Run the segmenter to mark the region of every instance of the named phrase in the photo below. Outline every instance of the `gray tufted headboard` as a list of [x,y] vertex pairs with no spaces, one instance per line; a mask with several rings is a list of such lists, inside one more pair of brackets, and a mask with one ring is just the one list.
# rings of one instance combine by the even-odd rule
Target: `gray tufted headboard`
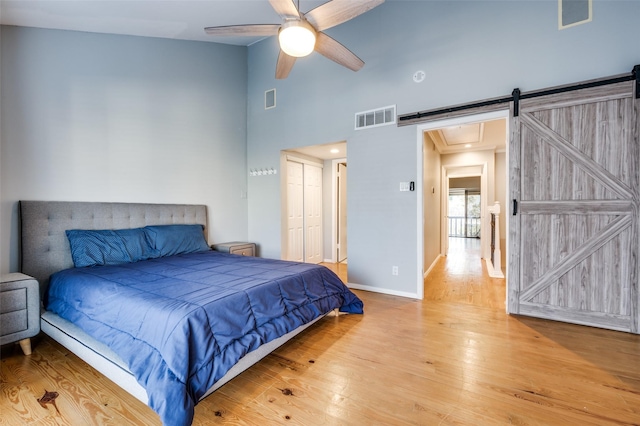
[[182,224],[200,224],[205,226],[205,239],[207,234],[207,210],[205,205],[155,204],[87,202],[41,201],[20,201],[21,241],[21,271],[37,279],[40,285],[41,297],[44,293],[51,274],[61,270],[73,267],[69,244],[65,231],[69,229],[119,229],[143,227],[149,225]]

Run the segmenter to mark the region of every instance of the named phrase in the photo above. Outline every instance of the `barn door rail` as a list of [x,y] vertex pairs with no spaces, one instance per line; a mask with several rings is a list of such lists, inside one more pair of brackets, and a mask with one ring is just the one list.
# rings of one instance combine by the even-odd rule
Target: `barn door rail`
[[478,110],[489,111],[503,108],[499,105],[512,102],[514,103],[514,116],[519,116],[519,104],[520,100],[579,90],[613,84],[630,81],[635,81],[635,94],[636,98],[640,99],[640,65],[635,65],[630,73],[612,77],[587,81],[579,83],[528,92],[521,92],[519,88],[515,88],[511,95],[488,99],[483,101],[478,101],[442,108],[398,115],[397,124],[398,127],[415,124],[428,121],[437,118],[443,118],[453,113],[468,110]]

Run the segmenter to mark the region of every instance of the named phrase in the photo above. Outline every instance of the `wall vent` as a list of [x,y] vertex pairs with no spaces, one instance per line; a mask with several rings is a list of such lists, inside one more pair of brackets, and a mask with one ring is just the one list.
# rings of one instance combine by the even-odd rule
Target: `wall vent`
[[276,106],[276,88],[265,91],[265,110],[268,109],[275,108]]
[[584,23],[591,22],[593,13],[592,4],[592,0],[558,0],[558,14],[559,28],[560,30]]
[[396,105],[384,107],[378,109],[355,113],[355,128],[356,130],[373,127],[395,124],[396,122]]

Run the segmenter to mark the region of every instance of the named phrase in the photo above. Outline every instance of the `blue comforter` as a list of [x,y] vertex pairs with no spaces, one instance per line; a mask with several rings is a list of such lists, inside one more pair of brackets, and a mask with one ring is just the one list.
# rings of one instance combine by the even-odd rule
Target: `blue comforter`
[[248,352],[336,308],[348,313],[363,313],[363,304],[341,281],[335,274],[323,266],[224,254],[213,250],[119,265],[72,268],[52,275],[48,290],[47,309],[76,324],[96,339],[105,343],[124,360],[141,385],[147,390],[150,407],[156,411],[165,425],[188,425],[192,422],[194,406],[202,395]]

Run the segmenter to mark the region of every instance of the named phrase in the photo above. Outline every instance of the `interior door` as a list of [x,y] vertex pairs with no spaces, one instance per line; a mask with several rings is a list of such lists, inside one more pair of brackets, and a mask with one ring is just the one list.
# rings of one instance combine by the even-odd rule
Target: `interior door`
[[308,164],[304,164],[304,195],[305,237],[305,263],[320,263],[323,259],[322,209],[322,168]]
[[521,100],[518,115],[511,118],[510,163],[510,191],[513,202],[509,218],[510,246],[508,311],[513,313],[630,332],[638,333],[638,153],[638,100],[634,99],[633,82],[625,82]]
[[303,164],[291,161],[287,161],[287,249],[287,253],[286,260],[304,262],[304,203]]
[[345,262],[347,258],[347,180],[347,163],[338,163],[338,186],[337,184],[338,192],[338,254],[337,258],[338,262]]

